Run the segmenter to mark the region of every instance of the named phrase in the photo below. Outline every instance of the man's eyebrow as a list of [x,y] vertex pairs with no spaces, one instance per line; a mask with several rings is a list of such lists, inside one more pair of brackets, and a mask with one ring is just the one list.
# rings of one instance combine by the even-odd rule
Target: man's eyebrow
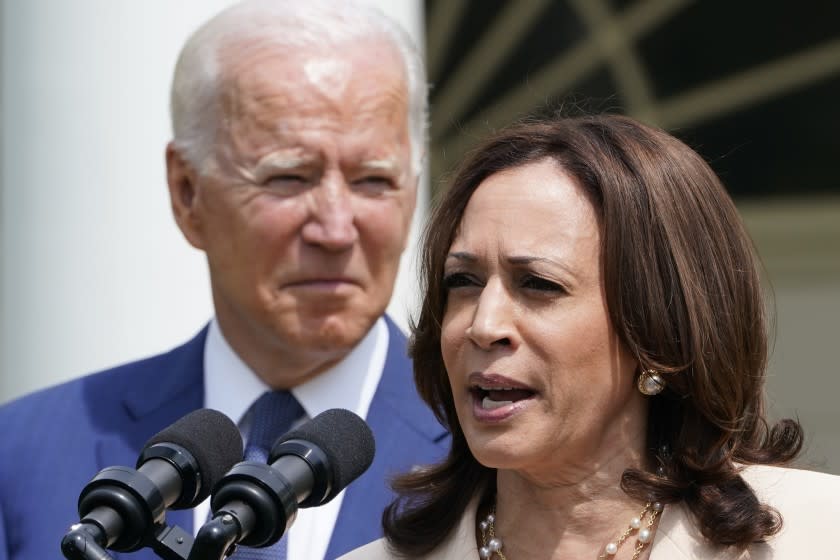
[[255,174],[264,169],[273,170],[292,169],[304,165],[311,164],[316,158],[298,153],[294,153],[290,152],[273,152],[264,156],[258,161],[254,167]]
[[399,171],[401,167],[396,158],[387,158],[383,159],[365,160],[360,165],[361,169],[381,171],[388,171],[392,172]]

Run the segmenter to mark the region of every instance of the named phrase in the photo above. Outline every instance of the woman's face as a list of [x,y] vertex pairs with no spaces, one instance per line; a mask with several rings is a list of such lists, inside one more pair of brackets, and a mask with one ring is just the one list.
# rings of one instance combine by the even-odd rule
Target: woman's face
[[482,182],[470,199],[445,263],[444,275],[448,298],[443,320],[441,347],[461,425],[472,452],[480,463],[490,467],[556,475],[561,468],[590,470],[644,444],[646,404],[634,386],[636,363],[619,340],[608,317],[600,256],[601,229],[595,208],[578,183],[550,159],[495,173]]

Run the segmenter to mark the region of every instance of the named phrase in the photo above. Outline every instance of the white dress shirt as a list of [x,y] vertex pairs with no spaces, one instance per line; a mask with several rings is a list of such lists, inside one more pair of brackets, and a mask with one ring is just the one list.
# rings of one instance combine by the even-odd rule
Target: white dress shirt
[[[366,416],[383,371],[389,340],[389,332],[384,319],[380,318],[357,346],[339,363],[291,391],[306,412],[304,421],[332,408],[343,408],[354,412],[362,418]],[[246,413],[253,402],[266,391],[271,390],[239,357],[226,341],[215,319],[209,325],[204,354],[204,406],[222,412],[237,423],[244,440],[251,422]],[[330,502],[322,506],[298,510],[297,519],[289,530],[288,560],[308,560],[324,558],[344,495],[342,491]],[[210,510],[209,499],[194,509],[194,534],[207,521]]]

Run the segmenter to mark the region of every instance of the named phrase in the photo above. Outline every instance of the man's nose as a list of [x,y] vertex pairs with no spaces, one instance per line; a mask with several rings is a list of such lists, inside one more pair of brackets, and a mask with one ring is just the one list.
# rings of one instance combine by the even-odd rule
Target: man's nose
[[487,350],[503,346],[507,347],[515,345],[517,339],[514,325],[513,308],[508,294],[501,281],[491,280],[483,288],[473,312],[472,320],[467,329],[467,337],[479,348]]
[[355,222],[356,217],[353,205],[353,195],[343,178],[325,177],[321,185],[312,190],[311,195],[309,216],[302,230],[304,241],[311,244],[320,246],[329,251],[338,252],[346,250],[352,247],[358,239],[358,232]]

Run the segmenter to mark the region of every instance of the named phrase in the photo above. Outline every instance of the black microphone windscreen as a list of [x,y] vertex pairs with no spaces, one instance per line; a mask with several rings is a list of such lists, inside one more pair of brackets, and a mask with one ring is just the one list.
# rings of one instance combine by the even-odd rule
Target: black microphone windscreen
[[210,409],[199,409],[188,414],[149,439],[143,449],[159,443],[173,443],[182,447],[192,455],[197,462],[202,479],[199,493],[191,504],[196,505],[208,497],[212,489],[231,468],[243,459],[243,443],[238,427],[223,413]]
[[275,452],[282,443],[294,439],[308,441],[319,447],[327,457],[333,477],[333,488],[330,496],[323,501],[328,501],[363,473],[372,463],[375,452],[375,443],[372,432],[364,420],[349,410],[341,409],[330,409],[316,416],[308,422],[284,435],[273,445],[270,462],[276,460]]

